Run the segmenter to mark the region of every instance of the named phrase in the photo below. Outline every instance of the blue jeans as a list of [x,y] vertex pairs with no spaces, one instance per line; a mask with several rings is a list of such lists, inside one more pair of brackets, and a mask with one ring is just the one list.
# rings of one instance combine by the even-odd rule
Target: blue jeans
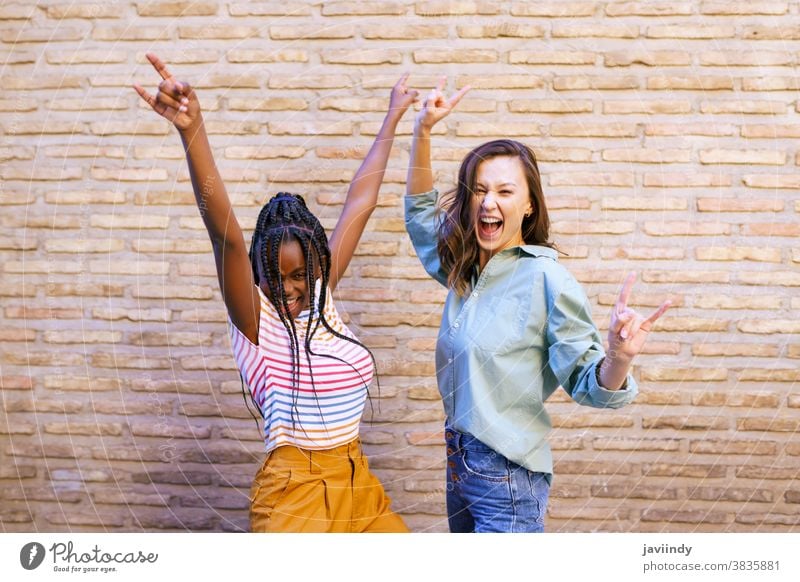
[[446,499],[450,531],[455,533],[476,532],[543,532],[545,516],[549,494],[549,484],[545,473],[531,471],[507,459],[472,436],[446,427],[445,432],[447,451]]

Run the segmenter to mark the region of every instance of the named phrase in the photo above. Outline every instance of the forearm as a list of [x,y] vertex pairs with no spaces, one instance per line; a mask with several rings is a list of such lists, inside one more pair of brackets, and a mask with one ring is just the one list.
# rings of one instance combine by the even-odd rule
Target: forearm
[[382,183],[394,140],[396,130],[400,117],[390,112],[386,116],[380,129],[371,147],[353,179],[348,190],[348,202],[355,202],[361,207],[371,212],[377,204],[379,190]]
[[407,179],[407,188],[406,193],[409,195],[421,194],[432,190],[434,186],[433,175],[431,167],[431,160],[430,139],[431,129],[416,123],[414,128]]
[[187,162],[197,205],[211,240],[215,244],[226,244],[232,242],[240,242],[243,238],[240,227],[233,213],[231,204],[221,177],[215,163],[202,118],[195,128],[180,132],[181,137],[186,154]]
[[599,377],[601,386],[609,390],[619,390],[624,384],[628,375],[633,359],[626,356],[607,355],[603,360],[600,366]]

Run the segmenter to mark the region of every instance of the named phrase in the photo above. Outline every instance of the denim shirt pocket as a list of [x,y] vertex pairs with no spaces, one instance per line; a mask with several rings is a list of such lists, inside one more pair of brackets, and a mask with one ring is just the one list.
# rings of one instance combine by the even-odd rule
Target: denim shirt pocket
[[474,314],[468,327],[468,333],[475,346],[486,352],[496,354],[505,353],[515,348],[519,343],[523,336],[528,316],[529,301],[524,301],[524,297],[514,294],[487,297],[485,301],[477,301],[473,306]]

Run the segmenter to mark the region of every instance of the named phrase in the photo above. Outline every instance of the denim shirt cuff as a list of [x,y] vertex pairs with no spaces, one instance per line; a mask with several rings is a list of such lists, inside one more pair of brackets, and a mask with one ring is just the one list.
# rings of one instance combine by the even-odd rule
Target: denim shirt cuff
[[632,402],[638,393],[638,386],[632,375],[629,373],[626,379],[625,387],[617,390],[610,390],[602,386],[597,380],[597,372],[596,368],[600,363],[601,360],[594,364],[594,366],[589,375],[589,391],[592,399],[597,405],[601,406],[614,408],[622,406]]

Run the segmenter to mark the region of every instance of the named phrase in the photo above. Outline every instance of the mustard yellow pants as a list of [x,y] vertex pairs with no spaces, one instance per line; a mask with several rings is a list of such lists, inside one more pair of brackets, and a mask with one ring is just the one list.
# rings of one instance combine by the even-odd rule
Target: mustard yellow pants
[[270,452],[256,476],[251,490],[250,527],[252,532],[409,532],[402,519],[389,509],[390,501],[378,479],[369,470],[367,459],[362,450],[360,440],[356,440],[333,449],[313,451],[290,446],[282,446]]

